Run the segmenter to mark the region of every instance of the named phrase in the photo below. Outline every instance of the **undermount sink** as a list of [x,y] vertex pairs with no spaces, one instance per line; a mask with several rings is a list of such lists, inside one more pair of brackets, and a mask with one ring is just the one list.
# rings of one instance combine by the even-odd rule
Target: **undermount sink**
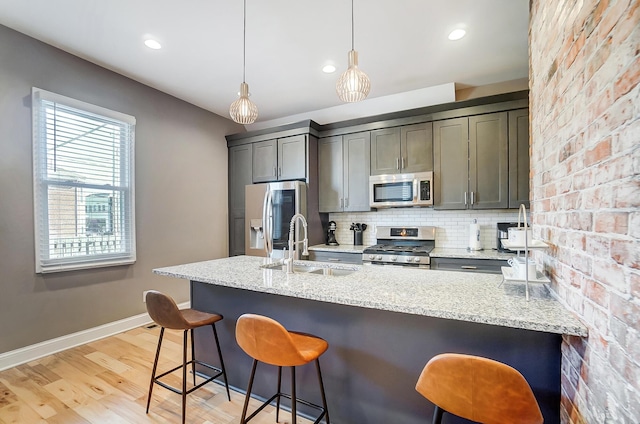
[[[316,264],[303,265],[299,264],[293,264],[293,272],[300,274],[309,274],[331,276],[343,276],[351,274],[357,270],[354,269],[349,269],[335,268],[327,266],[316,266]],[[273,263],[275,264],[262,265],[261,268],[265,269],[278,270],[286,272],[286,269],[282,263]]]

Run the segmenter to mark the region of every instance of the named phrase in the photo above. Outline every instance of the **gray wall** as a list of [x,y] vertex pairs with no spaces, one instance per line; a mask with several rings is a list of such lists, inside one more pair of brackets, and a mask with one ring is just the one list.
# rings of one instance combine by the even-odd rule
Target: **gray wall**
[[[227,256],[227,150],[224,135],[245,131],[242,127],[228,120],[61,51],[0,25],[0,231],[0,353],[5,352],[142,313],[146,310],[142,300],[142,290],[159,289],[175,297],[177,302],[186,302],[189,298],[188,282],[152,275],[152,268]],[[33,86],[132,115],[136,117],[136,219],[137,261],[134,265],[42,275],[35,274],[34,250],[30,91]]]

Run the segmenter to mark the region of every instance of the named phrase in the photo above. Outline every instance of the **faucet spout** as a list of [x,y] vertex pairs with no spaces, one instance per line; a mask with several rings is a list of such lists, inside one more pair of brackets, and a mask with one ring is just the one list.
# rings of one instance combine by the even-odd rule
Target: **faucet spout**
[[[291,218],[288,245],[288,257],[286,260],[287,269],[287,273],[293,273],[293,265],[295,245],[302,243],[303,245],[303,250],[302,255],[306,256],[309,254],[308,249],[308,227],[307,222],[303,214],[298,213]],[[294,235],[295,225],[298,220],[300,220],[302,224],[304,231],[304,239],[301,241],[294,241]]]

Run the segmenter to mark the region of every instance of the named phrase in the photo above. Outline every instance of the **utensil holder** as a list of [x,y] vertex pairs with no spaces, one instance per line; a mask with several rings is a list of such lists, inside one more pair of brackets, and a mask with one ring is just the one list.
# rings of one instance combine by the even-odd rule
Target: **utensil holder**
[[354,230],[354,245],[363,245],[363,231]]

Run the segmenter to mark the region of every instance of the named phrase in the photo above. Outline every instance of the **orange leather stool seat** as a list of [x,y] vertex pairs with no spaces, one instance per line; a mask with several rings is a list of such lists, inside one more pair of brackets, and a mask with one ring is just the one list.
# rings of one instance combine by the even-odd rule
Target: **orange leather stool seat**
[[417,382],[416,390],[436,405],[433,423],[441,423],[443,410],[466,419],[485,424],[541,424],[544,420],[531,388],[523,376],[515,369],[505,364],[489,359],[476,356],[450,353],[434,356],[425,366]]
[[[186,400],[186,395],[219,377],[223,376],[228,398],[230,402],[230,396],[224,364],[216,330],[215,323],[223,319],[221,315],[190,309],[180,310],[172,298],[160,292],[153,290],[148,292],[145,299],[148,312],[153,321],[161,327],[150,383],[146,412],[148,414],[154,383],[181,395],[182,399],[182,423],[185,424]],[[165,329],[184,330],[183,343],[183,353],[182,364],[161,374],[156,375],[158,361]],[[200,361],[195,358],[193,329],[209,325],[212,327],[220,362],[220,368]],[[175,388],[159,380],[178,369],[182,369],[182,389]],[[203,382],[196,384],[196,364],[200,365],[214,371],[214,375],[206,378]],[[187,365],[191,365],[193,377],[193,387],[187,390],[186,386],[187,380]],[[187,332],[191,332],[191,360],[187,361]]]
[[[314,423],[319,423],[322,418],[326,417],[326,423],[330,424],[321,372],[318,358],[328,349],[328,342],[318,337],[304,333],[289,331],[276,321],[264,316],[252,314],[244,314],[238,318],[236,326],[236,339],[239,345],[253,360],[253,364],[246,394],[241,423],[246,423],[254,417],[265,407],[276,399],[276,423],[279,419],[280,397],[291,399],[292,424],[296,424],[296,403],[298,402],[322,411]],[[271,365],[278,366],[278,374],[277,393],[267,400],[246,419],[246,415],[253,382],[258,361]],[[295,367],[306,364],[315,361],[322,399],[323,407],[301,399],[296,399]],[[281,393],[281,381],[282,367],[291,367],[291,395]]]

